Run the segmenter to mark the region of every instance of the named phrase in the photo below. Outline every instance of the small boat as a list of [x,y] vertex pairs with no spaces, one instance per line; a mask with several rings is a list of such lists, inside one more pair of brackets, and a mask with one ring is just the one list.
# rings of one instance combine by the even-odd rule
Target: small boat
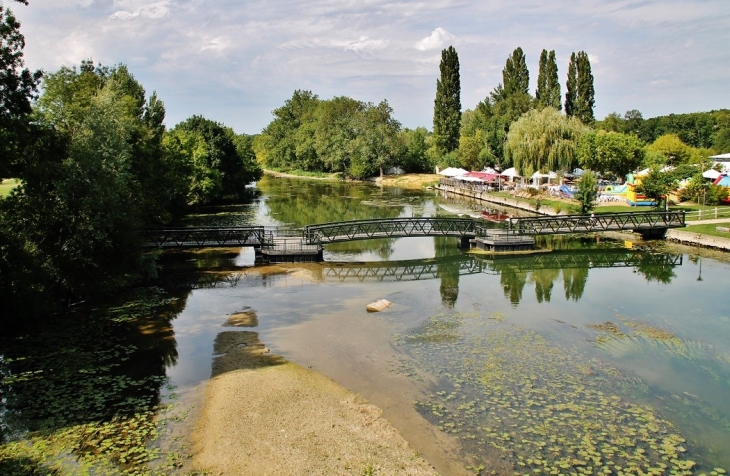
[[366,308],[368,312],[378,312],[388,307],[392,304],[391,302],[385,299],[381,299],[367,305]]
[[507,214],[498,212],[499,211],[485,211],[487,210],[481,212],[481,218],[485,219],[489,221],[497,222],[501,222],[505,221],[511,217]]

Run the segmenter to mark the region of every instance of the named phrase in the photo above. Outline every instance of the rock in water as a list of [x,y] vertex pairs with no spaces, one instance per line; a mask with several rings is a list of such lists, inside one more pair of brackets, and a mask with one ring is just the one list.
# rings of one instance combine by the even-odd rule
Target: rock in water
[[389,300],[381,299],[367,305],[366,308],[368,312],[378,312],[388,307],[392,304]]

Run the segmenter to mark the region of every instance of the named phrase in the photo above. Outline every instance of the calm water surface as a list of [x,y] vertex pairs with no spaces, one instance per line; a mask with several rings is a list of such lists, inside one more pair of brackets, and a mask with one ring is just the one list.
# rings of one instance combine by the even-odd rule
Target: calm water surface
[[[459,457],[474,470],[590,474],[699,474],[730,467],[730,310],[727,304],[728,263],[703,251],[657,244],[564,237],[540,243],[555,250],[550,254],[493,259],[471,256],[458,251],[456,239],[438,238],[385,239],[333,245],[325,250],[326,263],[301,267],[256,268],[250,250],[229,259],[245,269],[234,282],[209,284],[188,294],[184,309],[173,322],[179,358],[167,373],[183,390],[209,379],[213,343],[227,315],[250,307],[258,316],[260,338],[274,352],[324,373],[377,403],[417,448],[420,438],[413,418],[425,420],[443,437],[453,438],[464,451]],[[190,217],[189,224],[259,224],[298,226],[347,219],[476,214],[486,205],[426,193],[344,184],[266,178],[258,184],[260,195],[253,204]],[[364,305],[382,297],[395,303],[385,313],[367,314]]]

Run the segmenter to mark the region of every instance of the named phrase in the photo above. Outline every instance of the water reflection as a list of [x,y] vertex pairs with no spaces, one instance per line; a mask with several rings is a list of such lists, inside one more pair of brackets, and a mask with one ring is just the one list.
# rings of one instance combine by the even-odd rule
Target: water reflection
[[[491,255],[486,257],[464,253],[457,248],[458,239],[446,237],[433,237],[436,258],[390,261],[348,262],[327,262],[312,264],[278,265],[282,270],[305,268],[315,282],[326,283],[410,281],[438,279],[442,303],[452,308],[458,299],[460,276],[484,273],[499,275],[504,296],[515,307],[523,300],[524,289],[528,284],[533,286],[537,302],[551,302],[555,284],[561,281],[566,301],[579,301],[583,296],[591,269],[612,268],[630,268],[650,282],[670,283],[675,274],[674,268],[683,264],[682,254],[661,253],[647,250],[611,247],[605,241],[599,249],[582,249],[525,255]],[[199,272],[200,268],[197,263],[177,268],[170,266],[165,275],[169,283],[191,288],[236,287],[246,269],[232,266],[233,255],[222,250],[221,256],[200,258],[207,263],[218,263],[220,267]],[[286,272],[264,274],[267,282],[286,279]],[[178,267],[183,254],[178,254]],[[184,256],[196,256],[192,253]]]
[[[155,422],[168,367],[178,364],[178,355],[175,337],[171,322],[185,307],[185,299],[171,299],[160,294],[159,289],[140,290],[126,304],[99,309],[78,308],[59,318],[34,323],[32,327],[4,337],[0,340],[0,350],[3,378],[0,384],[0,443],[17,440],[28,434],[45,435],[49,448],[47,457],[51,458],[56,445],[81,457],[86,454],[102,455],[122,467],[146,463],[151,456],[146,445],[154,433]],[[11,461],[1,458],[0,473],[15,466]]]

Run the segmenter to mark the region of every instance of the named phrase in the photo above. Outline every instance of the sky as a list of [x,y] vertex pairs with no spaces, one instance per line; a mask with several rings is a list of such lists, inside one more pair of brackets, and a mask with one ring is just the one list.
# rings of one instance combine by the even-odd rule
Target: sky
[[587,51],[595,80],[595,115],[600,120],[610,113],[638,109],[644,117],[730,108],[730,1],[726,0],[281,0],[29,0],[29,6],[7,0],[0,0],[14,11],[26,40],[25,57],[26,67],[52,72],[90,58],[105,65],[126,64],[150,95],[155,90],[166,106],[168,128],[196,113],[231,127],[238,133],[258,134],[273,118],[272,113],[298,89],[311,91],[324,100],[343,95],[374,104],[386,99],[404,128],[432,127],[434,100],[442,49],[455,46],[460,64],[462,109],[472,109],[500,83],[506,59],[518,45],[526,54],[533,96],[541,49],[555,50],[564,98],[570,52]]

